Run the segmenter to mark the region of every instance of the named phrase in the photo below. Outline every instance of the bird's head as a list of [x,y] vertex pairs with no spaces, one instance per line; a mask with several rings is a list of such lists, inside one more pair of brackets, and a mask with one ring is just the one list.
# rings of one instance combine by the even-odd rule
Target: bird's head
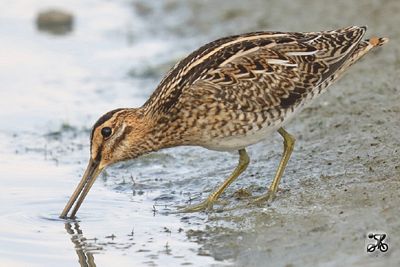
[[152,150],[145,141],[149,130],[149,125],[142,114],[139,109],[116,109],[105,114],[97,120],[92,129],[91,135],[90,156],[89,163],[83,177],[60,216],[62,218],[66,218],[70,209],[76,201],[76,205],[72,211],[70,218],[74,217],[85,197],[98,176],[104,168],[114,163],[129,159],[135,158]]
[[136,157],[137,152],[137,145],[142,138],[144,134],[142,119],[142,115],[138,113],[136,109],[116,109],[105,114],[97,120],[92,129],[90,139],[90,150],[91,156],[90,160],[98,164],[98,168],[102,169],[114,163]]

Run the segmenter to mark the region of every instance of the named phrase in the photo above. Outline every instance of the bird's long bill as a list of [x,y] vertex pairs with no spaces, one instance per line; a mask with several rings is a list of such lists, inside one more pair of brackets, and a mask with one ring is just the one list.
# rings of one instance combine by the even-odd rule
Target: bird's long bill
[[[60,218],[74,218],[78,210],[90,189],[98,176],[102,170],[102,168],[99,168],[99,163],[94,161],[95,160],[90,159],[89,163],[85,172],[81,180],[65,207],[60,216]],[[69,217],[67,216],[75,202],[75,205]]]

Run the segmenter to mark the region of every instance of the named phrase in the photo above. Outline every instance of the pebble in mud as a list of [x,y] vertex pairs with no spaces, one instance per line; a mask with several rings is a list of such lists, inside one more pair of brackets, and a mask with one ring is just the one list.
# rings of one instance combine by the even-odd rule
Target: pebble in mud
[[38,15],[36,19],[36,25],[38,30],[50,33],[56,35],[63,35],[68,33],[72,31],[74,23],[74,18],[72,14],[66,11],[57,9],[51,9],[47,10],[41,11]]

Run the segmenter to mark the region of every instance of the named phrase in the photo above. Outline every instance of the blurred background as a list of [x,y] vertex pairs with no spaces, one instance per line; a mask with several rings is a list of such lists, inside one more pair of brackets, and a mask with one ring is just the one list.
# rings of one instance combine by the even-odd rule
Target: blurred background
[[[0,266],[178,266],[182,265],[201,266],[400,266],[400,225],[398,218],[400,179],[400,50],[400,2],[395,0],[282,1],[256,0],[247,1],[195,0],[140,1],[132,0],[1,0],[0,17]],[[252,31],[314,31],[335,29],[352,25],[368,25],[367,36],[390,37],[389,44],[373,52],[351,69],[347,75],[289,125],[289,131],[297,137],[297,146],[284,177],[277,200],[266,206],[204,214],[170,214],[177,206],[199,201],[227,176],[236,164],[238,155],[208,151],[201,148],[189,147],[164,150],[111,168],[97,181],[80,211],[78,221],[68,222],[59,220],[58,216],[81,177],[89,155],[89,132],[95,120],[105,112],[120,107],[134,107],[142,105],[171,66],[198,47],[220,37]],[[271,180],[282,152],[280,136],[274,136],[250,149],[251,164],[248,170],[222,197],[234,207],[241,203],[235,193],[244,188],[254,194],[262,193]],[[388,254],[367,255],[368,232],[386,232],[390,241]]]

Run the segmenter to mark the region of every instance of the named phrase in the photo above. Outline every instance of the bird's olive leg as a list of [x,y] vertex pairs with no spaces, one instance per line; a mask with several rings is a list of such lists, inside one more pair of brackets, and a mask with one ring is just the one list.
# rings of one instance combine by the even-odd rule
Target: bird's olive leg
[[269,199],[273,200],[282,176],[287,164],[293,150],[295,142],[295,138],[290,134],[287,132],[282,128],[281,127],[278,131],[280,135],[284,138],[284,151],[276,173],[274,178],[266,194],[263,195],[259,197],[254,201],[258,202],[261,201],[265,201]]
[[239,157],[239,162],[237,166],[230,176],[229,176],[219,188],[209,195],[209,197],[204,201],[200,203],[195,205],[189,206],[179,211],[182,212],[194,212],[201,211],[209,209],[211,209],[214,203],[229,185],[246,169],[249,163],[249,158],[247,153],[245,149],[240,149],[239,151],[240,159]]

